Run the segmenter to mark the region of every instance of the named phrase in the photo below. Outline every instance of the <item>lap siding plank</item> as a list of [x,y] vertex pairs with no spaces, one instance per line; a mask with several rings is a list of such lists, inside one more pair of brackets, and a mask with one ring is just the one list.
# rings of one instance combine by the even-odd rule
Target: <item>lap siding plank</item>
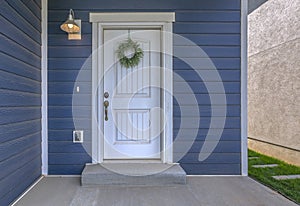
[[31,1],[11,0],[1,1],[0,14],[0,60],[1,64],[0,71],[0,205],[9,205],[31,185],[35,181],[41,176],[41,17],[40,0]]

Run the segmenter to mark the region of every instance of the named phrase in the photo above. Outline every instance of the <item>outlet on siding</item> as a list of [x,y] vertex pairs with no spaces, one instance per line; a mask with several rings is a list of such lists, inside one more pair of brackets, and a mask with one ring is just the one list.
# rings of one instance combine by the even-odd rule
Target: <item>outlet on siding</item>
[[73,133],[73,142],[76,143],[83,143],[83,130],[74,130]]

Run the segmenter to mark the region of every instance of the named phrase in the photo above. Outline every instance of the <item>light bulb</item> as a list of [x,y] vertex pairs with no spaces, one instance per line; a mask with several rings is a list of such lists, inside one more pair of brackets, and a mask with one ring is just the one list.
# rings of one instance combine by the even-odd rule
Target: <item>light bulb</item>
[[73,24],[68,24],[68,28],[72,29],[74,26]]

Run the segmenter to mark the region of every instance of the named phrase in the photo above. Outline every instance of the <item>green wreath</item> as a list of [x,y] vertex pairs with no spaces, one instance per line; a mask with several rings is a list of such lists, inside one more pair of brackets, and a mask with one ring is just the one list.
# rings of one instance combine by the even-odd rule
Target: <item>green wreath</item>
[[[137,66],[142,58],[144,54],[142,49],[141,49],[139,44],[131,39],[132,38],[128,38],[127,40],[119,45],[118,48],[116,52],[121,65],[122,66],[123,66],[126,68],[131,68]],[[130,57],[126,56],[126,52],[131,50],[134,52],[132,56],[133,57]]]

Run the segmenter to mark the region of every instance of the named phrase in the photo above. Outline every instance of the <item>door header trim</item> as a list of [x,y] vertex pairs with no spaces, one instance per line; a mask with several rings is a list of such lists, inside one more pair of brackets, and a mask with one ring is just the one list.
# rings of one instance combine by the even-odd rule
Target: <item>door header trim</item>
[[131,13],[125,12],[120,12],[116,13],[90,13],[90,22],[94,23],[105,22],[175,22],[175,12],[135,12]]

